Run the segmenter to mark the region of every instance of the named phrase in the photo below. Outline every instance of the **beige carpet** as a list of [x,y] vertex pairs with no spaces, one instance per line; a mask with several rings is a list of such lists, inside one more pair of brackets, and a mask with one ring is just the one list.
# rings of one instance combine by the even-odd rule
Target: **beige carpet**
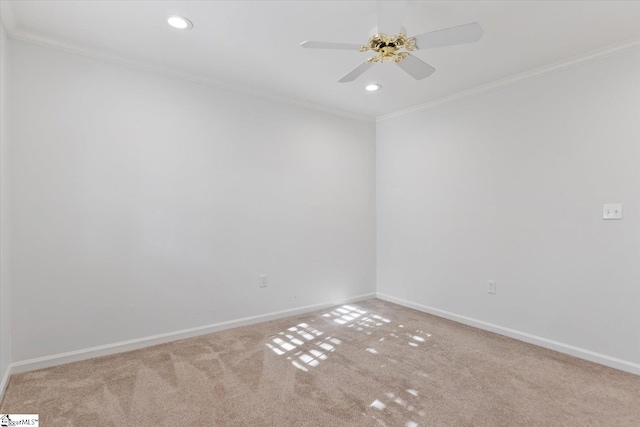
[[364,302],[125,353],[12,376],[0,409],[1,413],[39,413],[42,427],[141,426],[455,426],[574,425],[640,426],[640,377],[611,369],[378,300]]

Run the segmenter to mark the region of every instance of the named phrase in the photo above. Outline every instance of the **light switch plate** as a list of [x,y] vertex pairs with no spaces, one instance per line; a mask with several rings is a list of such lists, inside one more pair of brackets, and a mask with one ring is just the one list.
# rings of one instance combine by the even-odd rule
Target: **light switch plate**
[[612,219],[623,219],[622,212],[622,204],[603,204],[603,219],[607,220]]

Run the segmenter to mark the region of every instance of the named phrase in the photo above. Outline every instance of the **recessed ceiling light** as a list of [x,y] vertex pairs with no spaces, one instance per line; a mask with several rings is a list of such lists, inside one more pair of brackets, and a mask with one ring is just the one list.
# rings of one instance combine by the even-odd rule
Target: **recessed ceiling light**
[[365,87],[366,92],[367,91],[371,91],[371,92],[379,90],[381,87],[381,85],[377,84],[370,84]]
[[167,23],[171,26],[177,29],[191,29],[193,26],[192,22],[185,18],[180,16],[171,16],[167,19]]

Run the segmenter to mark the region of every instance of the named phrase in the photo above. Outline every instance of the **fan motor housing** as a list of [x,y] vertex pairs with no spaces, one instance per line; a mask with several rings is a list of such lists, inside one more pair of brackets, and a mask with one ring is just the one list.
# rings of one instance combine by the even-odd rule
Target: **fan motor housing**
[[407,56],[406,52],[399,52],[398,49],[404,49],[408,51],[412,51],[417,49],[414,38],[407,38],[404,34],[406,30],[403,26],[399,35],[389,35],[377,32],[377,26],[370,33],[370,37],[367,44],[361,47],[359,51],[373,51],[378,53],[378,55],[369,59],[368,62],[399,62]]

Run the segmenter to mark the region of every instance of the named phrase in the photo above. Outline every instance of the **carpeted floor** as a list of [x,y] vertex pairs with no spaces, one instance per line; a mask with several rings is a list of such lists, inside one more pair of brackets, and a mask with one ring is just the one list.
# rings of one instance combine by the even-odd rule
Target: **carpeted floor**
[[640,426],[640,377],[581,360],[379,300],[363,302],[120,354],[12,376],[0,409],[2,413],[39,413],[42,427],[143,426],[383,426],[588,426]]

